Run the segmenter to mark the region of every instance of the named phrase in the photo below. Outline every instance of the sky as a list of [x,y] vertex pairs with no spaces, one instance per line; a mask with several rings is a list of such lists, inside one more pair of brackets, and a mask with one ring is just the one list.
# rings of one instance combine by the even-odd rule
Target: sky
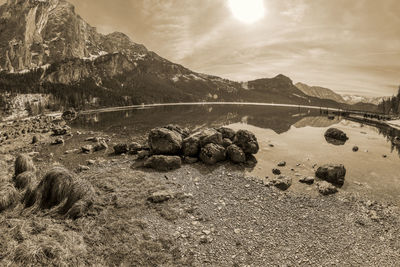
[[262,1],[264,9],[260,18],[260,12],[253,14],[260,19],[248,24],[235,17],[228,0],[70,0],[83,19],[103,33],[118,31],[128,34],[134,42],[144,44],[147,48],[172,61],[183,65],[195,71],[219,76],[237,81],[243,81],[271,77],[281,74],[288,76],[295,82],[303,82],[310,85],[327,87],[339,93],[373,96],[391,95],[396,92],[400,84],[400,0],[234,0],[243,2]]

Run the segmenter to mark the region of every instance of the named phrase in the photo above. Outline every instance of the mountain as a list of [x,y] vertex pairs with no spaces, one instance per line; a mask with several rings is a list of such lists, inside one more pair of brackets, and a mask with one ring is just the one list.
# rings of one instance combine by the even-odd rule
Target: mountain
[[330,99],[340,103],[346,103],[346,101],[342,96],[327,88],[314,86],[308,86],[307,84],[301,83],[300,82],[295,84],[295,86],[299,89],[305,94],[311,96],[317,97],[323,99]]
[[379,104],[384,100],[390,98],[388,97],[368,97],[356,95],[343,95],[343,99],[348,103],[352,105],[357,103],[361,103],[377,105]]
[[0,92],[31,93],[51,93],[58,101],[59,105],[80,108],[127,105],[145,103],[188,102],[195,101],[239,101],[284,103],[347,108],[345,104],[338,103],[331,99],[322,99],[317,96],[309,96],[298,89],[288,77],[280,74],[274,78],[250,81],[243,84],[218,77],[195,72],[161,57],[140,44],[135,43],[125,34],[117,32],[105,35],[99,33],[76,13],[73,5],[64,0],[8,0],[6,4],[0,6],[0,67]]

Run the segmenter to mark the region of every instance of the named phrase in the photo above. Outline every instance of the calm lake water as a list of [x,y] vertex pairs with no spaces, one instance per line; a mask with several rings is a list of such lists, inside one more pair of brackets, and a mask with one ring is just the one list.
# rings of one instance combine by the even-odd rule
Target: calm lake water
[[[264,179],[273,176],[271,170],[281,161],[287,161],[287,166],[281,169],[283,175],[290,175],[293,179],[293,185],[290,190],[306,191],[312,194],[316,194],[315,188],[298,183],[298,179],[304,176],[313,176],[315,171],[313,167],[327,163],[343,163],[347,169],[346,182],[342,190],[353,192],[357,194],[367,194],[378,198],[400,203],[399,147],[393,144],[394,137],[400,135],[399,131],[389,128],[378,128],[354,122],[338,117],[332,120],[325,116],[321,115],[319,110],[302,108],[237,105],[196,105],[194,106],[171,106],[147,108],[137,108],[129,110],[82,115],[74,122],[73,127],[80,129],[98,131],[129,137],[146,134],[150,129],[172,123],[187,127],[193,130],[208,127],[228,126],[234,129],[247,129],[255,133],[260,144],[260,151],[256,156],[258,163],[254,169],[246,171],[251,175]],[[346,132],[350,139],[343,145],[334,145],[327,142],[324,137],[324,132],[330,127],[336,127]],[[356,145],[360,148],[358,152],[353,152],[352,148]]]

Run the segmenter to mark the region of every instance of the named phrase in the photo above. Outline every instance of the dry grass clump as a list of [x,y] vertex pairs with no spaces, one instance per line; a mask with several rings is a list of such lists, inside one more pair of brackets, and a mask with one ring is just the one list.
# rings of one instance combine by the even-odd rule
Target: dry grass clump
[[5,183],[0,185],[0,212],[1,212],[7,209],[15,206],[19,201],[20,197],[19,193],[15,187],[11,184],[9,183]]
[[26,208],[35,205],[40,209],[55,209],[59,213],[67,216],[73,219],[76,219],[83,216],[94,203],[94,190],[90,183],[78,178],[72,173],[66,169],[60,166],[56,166],[51,169],[43,178],[36,188],[33,186],[29,186],[24,193],[23,201]]
[[27,171],[34,172],[36,171],[34,164],[31,158],[28,156],[24,154],[20,154],[16,159],[15,164],[15,176],[19,176],[18,175]]
[[10,227],[0,226],[2,242],[8,244],[2,248],[0,262],[0,266],[83,266],[87,252],[86,245],[82,236],[73,231],[67,229],[61,225],[52,223],[51,220],[37,217],[25,218],[21,220],[8,220],[6,224]]
[[27,188],[30,184],[35,182],[36,180],[36,174],[33,172],[29,171],[25,171],[17,176],[13,177],[13,181],[15,186],[18,190],[23,190]]

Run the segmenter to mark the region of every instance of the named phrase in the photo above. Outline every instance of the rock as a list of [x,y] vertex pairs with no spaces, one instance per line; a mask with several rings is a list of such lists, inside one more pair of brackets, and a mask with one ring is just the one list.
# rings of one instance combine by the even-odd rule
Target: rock
[[124,154],[128,152],[128,145],[126,144],[118,144],[114,146],[114,152],[117,156],[118,155]]
[[359,149],[359,147],[357,146],[355,146],[352,148],[353,152],[357,152]]
[[144,164],[145,167],[154,169],[160,171],[168,171],[180,168],[182,164],[181,159],[181,158],[177,156],[172,156],[156,155],[147,159],[145,163]]
[[241,148],[247,154],[255,154],[257,153],[259,149],[259,145],[257,139],[254,134],[249,131],[245,130],[239,130],[236,134],[234,141],[234,145],[235,144]]
[[78,166],[78,171],[81,172],[85,171],[89,171],[91,169],[87,166],[81,165]]
[[79,149],[75,149],[71,150],[68,150],[63,153],[65,154],[71,154],[75,153],[79,151]]
[[168,191],[159,191],[152,194],[146,199],[149,201],[153,203],[161,203],[170,200],[172,197],[173,199],[173,193],[172,193]]
[[94,151],[99,151],[106,150],[108,149],[108,145],[105,140],[102,140],[98,141],[96,145],[94,147]]
[[275,179],[271,180],[270,185],[272,185],[279,189],[283,191],[287,190],[292,184],[292,179],[289,177],[284,176],[280,176],[277,178],[273,178]]
[[94,150],[93,146],[91,145],[86,145],[81,147],[82,152],[88,154],[93,152]]
[[193,164],[198,162],[198,158],[194,157],[184,157],[184,160],[183,160],[185,164]]
[[221,133],[213,129],[204,129],[200,134],[200,147],[204,147],[208,144],[214,144],[222,146],[223,142],[222,135]]
[[97,162],[94,160],[87,160],[87,162],[86,162],[88,166],[93,165]]
[[235,130],[232,129],[227,127],[219,127],[221,128],[217,128],[216,130],[221,133],[223,138],[226,139],[231,139],[229,140],[233,141],[236,134]]
[[62,118],[67,121],[70,121],[76,119],[78,114],[77,113],[73,108],[67,110],[62,114]]
[[299,182],[307,184],[309,184],[309,185],[314,183],[314,177],[304,177],[300,179]]
[[246,165],[250,167],[256,167],[254,166],[258,163],[257,159],[253,156],[255,155],[250,154],[246,154]]
[[387,158],[387,155],[385,154],[381,156],[384,158]]
[[189,136],[189,137],[184,139],[182,145],[182,152],[184,156],[189,157],[194,157],[198,156],[200,149],[200,138],[197,136]]
[[162,128],[164,128],[173,131],[177,132],[180,136],[181,134],[182,139],[187,138],[190,134],[190,132],[188,128],[183,128],[177,125],[173,124],[170,124],[168,125]]
[[141,160],[146,158],[150,156],[151,155],[150,151],[145,150],[141,150],[143,151],[138,152],[138,159]]
[[68,134],[70,130],[70,127],[66,126],[62,127],[58,127],[52,128],[53,134],[55,136],[60,136]]
[[51,143],[54,145],[60,145],[65,143],[63,142],[65,142],[63,138],[57,138]]
[[329,195],[334,194],[338,192],[338,189],[336,187],[329,183],[325,181],[321,181],[323,182],[319,182],[317,185],[319,193],[323,195]]
[[156,128],[151,130],[148,137],[148,141],[150,148],[154,154],[176,155],[180,153],[182,146],[182,138],[180,134],[175,131],[170,130],[165,128]]
[[34,136],[33,136],[32,140],[32,144],[34,144],[38,143],[39,139],[36,135]]
[[246,162],[246,156],[242,149],[236,145],[231,145],[226,149],[227,158],[231,160],[232,162],[237,164]]
[[222,144],[223,147],[227,148],[231,145],[234,143],[230,140],[232,139],[224,138]]
[[347,141],[349,139],[346,134],[342,131],[336,128],[331,128],[327,130],[324,135],[326,137],[324,138],[329,138],[341,141]]
[[319,178],[326,181],[339,186],[343,186],[345,178],[346,172],[346,170],[344,166],[340,164],[340,165],[327,164],[318,168],[315,174],[317,178]]
[[142,150],[142,145],[136,142],[134,142],[130,144],[128,148],[130,154],[136,154],[140,151]]
[[200,155],[200,159],[205,163],[211,165],[215,164],[218,162],[224,161],[226,157],[225,148],[221,146],[216,144],[211,143],[204,146],[201,150]]
[[101,138],[95,137],[89,137],[84,140],[87,142],[98,142],[100,139]]
[[274,175],[280,175],[281,173],[282,172],[278,169],[273,169],[272,172]]
[[286,162],[284,161],[280,162],[276,165],[280,167],[285,167],[286,166]]

